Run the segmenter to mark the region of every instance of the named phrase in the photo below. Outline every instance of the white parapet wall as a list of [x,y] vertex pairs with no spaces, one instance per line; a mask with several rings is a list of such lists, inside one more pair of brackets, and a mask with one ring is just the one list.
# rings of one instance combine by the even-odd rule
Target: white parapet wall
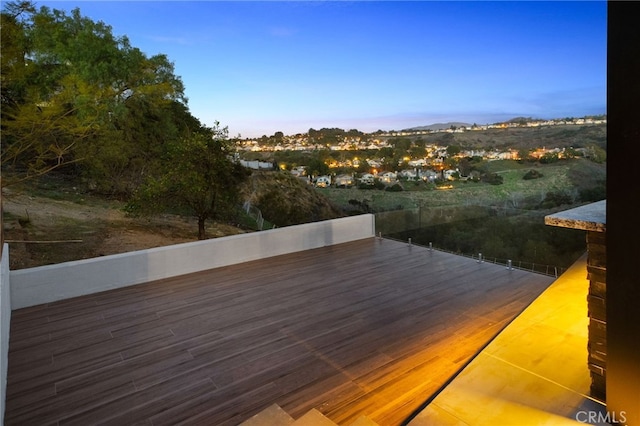
[[8,244],[4,244],[2,252],[0,270],[0,424],[3,424],[5,409],[8,363],[9,337],[10,331],[11,309],[10,287],[9,254]]
[[254,260],[358,240],[375,236],[374,216],[370,214],[356,216],[206,240],[58,264],[20,270],[10,271],[11,295],[11,309],[17,309],[161,279]]

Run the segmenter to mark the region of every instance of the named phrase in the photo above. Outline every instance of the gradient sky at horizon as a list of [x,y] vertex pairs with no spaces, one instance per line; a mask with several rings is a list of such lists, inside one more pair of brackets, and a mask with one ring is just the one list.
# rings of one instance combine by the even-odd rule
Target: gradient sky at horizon
[[496,1],[318,1],[137,1],[36,1],[36,5],[69,11],[78,6],[82,15],[110,25],[115,36],[127,35],[131,44],[149,55],[164,53],[175,65],[175,72],[184,82],[190,110],[203,124],[229,126],[230,136],[257,137],[281,131],[287,134],[303,133],[312,128],[335,127],[365,131],[396,130],[442,122],[457,121],[481,124],[497,122],[519,116],[542,118],[578,117],[606,113],[606,1]]

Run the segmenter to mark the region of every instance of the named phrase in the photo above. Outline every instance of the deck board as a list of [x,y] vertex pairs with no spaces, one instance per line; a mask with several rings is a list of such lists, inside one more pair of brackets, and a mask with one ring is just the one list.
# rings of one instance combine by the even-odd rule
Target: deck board
[[14,311],[11,326],[5,425],[90,424],[197,424],[235,425],[275,403],[297,418],[313,407],[341,425],[365,415],[382,425],[398,425],[553,281],[550,277],[506,268],[391,240],[369,239],[234,265]]

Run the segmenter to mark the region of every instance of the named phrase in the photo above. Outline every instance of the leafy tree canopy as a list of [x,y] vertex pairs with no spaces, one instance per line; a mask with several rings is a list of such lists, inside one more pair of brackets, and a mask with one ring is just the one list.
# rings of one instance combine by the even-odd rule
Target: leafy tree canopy
[[69,13],[46,7],[37,8],[30,2],[7,2],[1,11],[2,93],[2,170],[11,171],[9,179],[3,179],[3,186],[66,166],[68,171],[81,175],[93,182],[97,189],[111,193],[129,193],[164,150],[164,145],[197,130],[202,125],[187,111],[182,80],[174,74],[174,67],[165,55],[148,56],[130,44],[128,38],[115,36],[110,26],[82,16],[78,8]]
[[449,145],[446,149],[448,155],[450,156],[454,156],[460,153],[461,151],[461,147],[457,145]]
[[227,128],[220,128],[217,124],[214,128],[190,135],[170,145],[162,165],[163,172],[149,177],[139,188],[128,205],[127,210],[134,215],[152,214],[171,210],[188,213],[198,220],[198,239],[206,239],[205,224],[207,220],[227,219],[233,216],[236,210],[238,199],[237,186],[247,178],[250,172],[237,162],[232,160]]

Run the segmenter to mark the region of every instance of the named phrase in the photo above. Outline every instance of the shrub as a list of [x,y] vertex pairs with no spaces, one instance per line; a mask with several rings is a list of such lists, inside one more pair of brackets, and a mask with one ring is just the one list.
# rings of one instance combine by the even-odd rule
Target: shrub
[[546,195],[540,206],[540,207],[544,209],[548,209],[565,205],[571,205],[574,201],[571,195],[564,191],[549,191]]
[[542,164],[550,164],[559,161],[559,159],[558,154],[552,153],[545,153],[538,161]]
[[350,206],[350,209],[355,213],[371,213],[372,211],[371,206],[370,208],[369,203],[366,199],[362,201],[355,199],[351,199],[347,201]]
[[386,189],[386,185],[381,181],[378,179],[376,179],[374,185],[376,189],[382,190]]
[[482,176],[481,180],[486,183],[488,183],[494,185],[499,185],[503,183],[503,177],[499,175],[496,173],[487,173]]
[[395,183],[395,184],[388,186],[385,189],[385,191],[394,192],[400,192],[404,190],[403,186],[399,183]]
[[606,198],[606,185],[601,185],[591,188],[579,190],[579,194],[580,200],[584,202],[593,202],[602,200]]
[[536,170],[532,170],[534,169],[530,170],[523,176],[524,181],[525,180],[537,179],[543,177],[543,174]]

